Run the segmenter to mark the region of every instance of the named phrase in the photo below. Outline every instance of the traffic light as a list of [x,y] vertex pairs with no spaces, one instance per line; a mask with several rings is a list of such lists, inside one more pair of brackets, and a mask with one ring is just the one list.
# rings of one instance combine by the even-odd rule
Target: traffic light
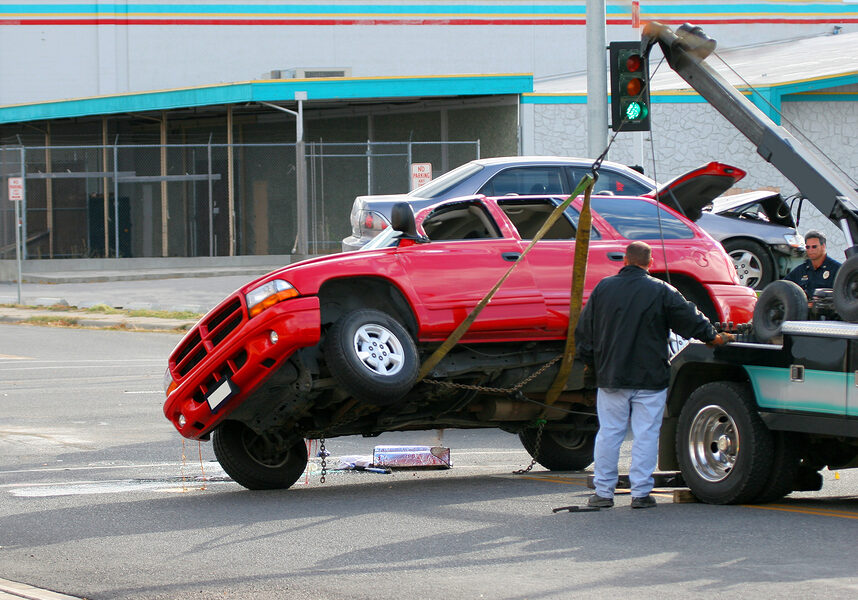
[[650,131],[650,107],[648,58],[641,50],[641,42],[610,42],[609,49],[611,87],[612,131]]

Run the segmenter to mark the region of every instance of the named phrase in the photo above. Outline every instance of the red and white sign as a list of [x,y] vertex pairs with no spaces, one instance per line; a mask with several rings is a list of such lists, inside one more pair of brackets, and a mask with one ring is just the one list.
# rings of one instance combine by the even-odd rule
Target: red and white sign
[[411,163],[411,190],[417,189],[432,180],[432,167],[431,163]]
[[8,180],[8,197],[10,201],[22,201],[24,192],[23,185],[23,178],[19,177],[10,177]]

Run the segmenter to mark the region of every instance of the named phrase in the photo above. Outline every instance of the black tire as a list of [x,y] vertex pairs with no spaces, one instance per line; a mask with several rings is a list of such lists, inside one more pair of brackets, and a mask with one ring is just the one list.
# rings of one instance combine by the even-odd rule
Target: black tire
[[384,312],[372,309],[361,309],[345,314],[328,331],[326,345],[326,359],[332,375],[352,396],[365,403],[382,406],[394,403],[409,391],[416,380],[419,367],[419,360],[415,344],[408,332],[399,322]]
[[246,488],[254,490],[279,489],[288,488],[297,481],[305,470],[308,460],[306,445],[302,439],[286,441],[281,436],[261,436],[241,422],[228,420],[222,423],[213,433],[212,439],[215,456],[226,473],[235,481]]
[[582,470],[592,464],[595,438],[595,432],[576,432],[572,430],[559,431],[543,430],[539,445],[539,451],[537,456],[536,449],[537,428],[528,428],[519,433],[520,440],[527,451],[541,466],[553,471],[577,471]]
[[758,299],[754,309],[753,320],[753,328],[755,336],[761,341],[766,342],[781,334],[781,328],[784,321],[801,321],[807,319],[808,311],[808,302],[805,294],[801,287],[791,281],[785,280],[779,280],[768,285]]
[[776,279],[775,266],[770,251],[760,244],[751,240],[737,239],[726,241],[722,244],[732,260],[738,276],[742,284],[753,289],[761,290]]
[[853,256],[845,261],[841,266],[837,273],[834,280],[833,295],[835,308],[838,314],[844,321],[851,322],[858,322],[858,256]]
[[798,472],[801,460],[798,445],[792,435],[786,432],[772,432],[773,442],[773,457],[771,469],[761,492],[755,499],[754,503],[767,503],[779,500],[796,489]]
[[758,497],[767,481],[773,463],[773,441],[771,433],[760,419],[753,402],[750,390],[744,385],[732,382],[712,382],[702,386],[693,392],[681,410],[677,426],[676,452],[683,478],[692,492],[699,500],[712,504],[734,504],[750,502]]

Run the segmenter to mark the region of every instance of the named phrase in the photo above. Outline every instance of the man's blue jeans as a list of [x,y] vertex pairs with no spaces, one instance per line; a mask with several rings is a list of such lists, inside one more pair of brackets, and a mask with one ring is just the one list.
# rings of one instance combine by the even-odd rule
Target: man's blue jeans
[[618,463],[620,450],[630,423],[633,435],[632,458],[629,474],[632,498],[647,496],[653,488],[652,474],[657,464],[658,439],[668,390],[643,390],[599,388],[597,395],[597,410],[600,427],[595,441],[594,458],[594,481],[596,493],[604,498],[613,498],[618,479]]

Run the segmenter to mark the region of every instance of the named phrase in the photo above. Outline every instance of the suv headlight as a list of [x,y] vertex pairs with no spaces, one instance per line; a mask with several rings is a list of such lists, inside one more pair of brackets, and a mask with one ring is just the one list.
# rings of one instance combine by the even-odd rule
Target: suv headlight
[[165,371],[163,382],[166,397],[169,396],[176,387],[178,387],[177,383],[173,379],[169,367]]
[[250,318],[252,318],[266,309],[282,301],[299,296],[298,291],[289,283],[283,280],[275,279],[264,284],[252,290],[245,295]]

